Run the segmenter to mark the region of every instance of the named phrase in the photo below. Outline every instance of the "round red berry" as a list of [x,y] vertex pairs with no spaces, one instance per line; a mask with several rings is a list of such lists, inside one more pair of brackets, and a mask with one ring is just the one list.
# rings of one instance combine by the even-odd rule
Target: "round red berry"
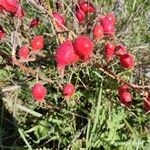
[[18,54],[21,60],[22,59],[27,59],[29,56],[29,48],[27,46],[23,46],[19,49]]
[[100,21],[102,26],[103,26],[104,33],[109,36],[114,36],[115,32],[115,30],[116,30],[114,25],[115,23],[115,19],[114,21],[115,17],[114,19],[113,16],[111,13],[105,16],[103,16],[98,20]]
[[5,36],[5,32],[1,26],[0,27],[0,40]]
[[112,25],[108,23],[110,22],[106,22],[106,23],[102,25],[103,27],[104,34],[111,37],[115,35],[115,27]]
[[109,42],[109,44],[108,42],[105,46],[105,56],[107,61],[109,61],[113,58],[114,54],[114,45],[113,44]]
[[94,6],[90,3],[89,6],[89,8],[88,12],[90,13],[94,13],[96,11]]
[[120,102],[124,104],[124,105],[128,105],[127,104],[132,102],[132,96],[130,92],[124,91],[125,92],[120,92],[119,94],[119,98]]
[[128,53],[127,52],[126,46],[125,46],[121,44],[120,44],[116,46],[115,49],[115,54],[118,56],[120,56]]
[[124,84],[118,88],[118,92],[120,93],[125,92],[129,92],[129,86],[125,84]]
[[112,13],[108,13],[105,17],[112,25],[115,25],[115,21],[116,21],[114,13],[110,12]]
[[83,2],[79,4],[80,7],[86,14],[87,12],[91,13],[95,12],[95,10],[94,6],[90,3],[86,2]]
[[64,29],[65,21],[64,15],[63,17],[60,13],[56,12],[53,12],[53,16],[57,26],[57,28],[62,29],[60,30]]
[[36,18],[32,20],[30,24],[29,28],[37,27],[39,24],[39,18]]
[[144,107],[146,111],[150,111],[150,93],[148,96],[144,101]]
[[93,33],[94,37],[98,40],[102,39],[104,35],[103,28],[101,25],[95,25],[94,30],[93,28]]
[[124,68],[128,68],[129,69],[133,67],[134,67],[134,59],[132,55],[130,54],[125,54],[121,56],[120,57],[120,63]]
[[3,6],[0,5],[0,13],[3,12],[4,9]]
[[61,44],[58,47],[56,51],[55,59],[57,64],[57,70],[60,76],[61,75],[63,78],[65,67],[66,66],[72,64],[78,61],[79,60],[79,56],[75,54],[73,44],[71,40],[67,40],[65,41]]
[[32,95],[36,101],[40,102],[44,101],[45,95],[46,97],[47,92],[46,88],[40,83],[36,83],[32,88]]
[[4,8],[5,10],[11,13],[16,13],[19,7],[19,3],[18,0],[1,0],[0,3]]
[[86,60],[90,57],[91,57],[91,56],[93,52],[93,47],[94,47],[93,43],[89,37],[88,36],[84,36],[82,35],[78,37],[77,37],[74,42],[74,49],[76,54],[80,56],[81,59]]
[[44,44],[44,40],[43,36],[39,35],[37,36],[35,36],[32,40],[31,42],[32,48],[33,51],[38,52],[43,48]]
[[81,23],[83,22],[85,18],[85,14],[84,11],[80,10],[82,9],[77,9],[75,14],[80,24]]
[[64,96],[71,97],[75,92],[75,88],[73,84],[71,83],[69,83],[65,85],[63,91]]

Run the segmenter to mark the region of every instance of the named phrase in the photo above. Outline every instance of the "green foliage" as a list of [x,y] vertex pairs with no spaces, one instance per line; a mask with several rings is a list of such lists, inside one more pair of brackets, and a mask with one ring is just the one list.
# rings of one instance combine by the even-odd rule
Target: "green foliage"
[[[43,52],[36,57],[41,61],[35,61],[24,64],[33,69],[38,69],[38,73],[52,80],[51,84],[41,80],[48,90],[45,103],[41,104],[35,102],[31,95],[31,88],[36,81],[36,77],[24,72],[17,66],[8,63],[6,58],[0,56],[0,63],[7,66],[0,68],[0,83],[1,91],[10,86],[20,85],[17,89],[13,89],[0,93],[1,100],[0,101],[0,130],[0,149],[37,149],[45,150],[49,149],[56,150],[68,150],[66,149],[76,150],[149,150],[150,144],[150,115],[143,110],[143,97],[142,93],[138,93],[132,89],[133,99],[133,105],[127,108],[120,104],[117,90],[119,83],[97,68],[94,68],[91,60],[87,63],[81,63],[67,68],[63,81],[58,75],[56,71],[56,65],[54,59],[55,51],[58,45],[58,36],[55,34],[53,25],[48,19],[48,15],[26,1],[22,1],[27,16],[24,18],[20,29],[19,29],[17,38],[19,45],[26,44],[30,45],[30,40],[37,34],[43,34],[45,39],[45,46]],[[150,65],[150,47],[149,43],[150,39],[149,28],[147,16],[147,12],[149,9],[148,1],[138,0],[131,1],[127,0],[122,9],[115,11],[117,18],[117,35],[115,43],[123,43],[127,45],[129,52],[135,54],[137,65],[137,71],[139,64]],[[17,19],[6,13],[7,14],[0,14],[1,21],[0,25],[2,25],[7,33],[6,40],[0,42],[0,47],[1,51],[7,54],[11,58],[12,47],[11,38],[12,32],[15,31]],[[139,78],[136,69],[131,71],[125,70],[119,66],[116,58],[112,62],[110,66],[114,73],[131,83],[142,84],[146,78]],[[78,26],[73,13],[74,4],[70,1],[62,0],[66,8],[59,11],[68,19],[67,24],[72,31],[75,25],[77,33],[82,32],[77,30]],[[70,100],[66,101],[62,94],[62,90],[58,85],[63,85],[68,82],[72,82],[76,88],[76,93]],[[110,11],[114,8],[115,2],[113,1],[96,0],[94,4],[97,8],[102,10],[97,15],[103,15]],[[97,62],[105,63],[103,56],[103,46],[106,40],[102,40],[95,47],[96,51],[94,51]],[[29,29],[28,27],[31,20],[39,16],[41,22],[38,28]],[[49,1],[54,11],[56,11],[54,1]],[[93,19],[90,26],[92,28],[96,21]],[[65,38],[67,38],[67,33],[64,33]],[[82,33],[87,34],[86,30]]]

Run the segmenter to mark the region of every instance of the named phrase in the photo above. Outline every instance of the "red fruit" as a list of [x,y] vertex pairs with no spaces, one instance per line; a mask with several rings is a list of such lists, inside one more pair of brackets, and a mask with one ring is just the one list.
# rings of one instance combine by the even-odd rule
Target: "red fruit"
[[119,98],[120,102],[127,106],[131,103],[132,99],[132,96],[129,90],[129,86],[125,84],[124,84],[118,88]]
[[88,12],[88,8],[89,4],[86,2],[81,3],[79,5],[80,7],[85,13]]
[[91,4],[90,3],[88,12],[93,13],[96,11],[93,5]]
[[80,24],[81,23],[83,22],[85,18],[85,14],[84,11],[83,11],[80,9],[76,10],[76,13],[75,14]]
[[124,84],[118,88],[118,92],[121,93],[125,92],[129,92],[129,86],[125,84]]
[[64,29],[65,22],[65,18],[59,13],[57,12],[53,12],[53,16],[57,26],[57,28],[62,29],[60,30]]
[[19,2],[16,0],[1,0],[0,5],[4,7],[5,10],[11,13],[16,13],[19,7]]
[[115,16],[112,12],[108,14],[104,17],[113,25],[115,25],[115,19],[116,21]]
[[131,101],[132,103],[132,96],[130,92],[123,91],[125,92],[120,92],[119,94],[119,98],[120,102],[124,104],[124,105],[128,105]]
[[150,111],[150,101],[146,100],[144,100],[144,107],[146,111]]
[[126,46],[125,46],[121,44],[120,44],[116,46],[115,49],[115,53],[117,56],[121,56],[125,54],[127,54]]
[[0,27],[0,40],[5,36],[5,32],[1,26]]
[[78,61],[79,59],[78,55],[75,54],[73,44],[72,46],[72,41],[68,40],[64,42],[57,48],[57,49],[55,57],[57,65],[57,70],[59,74],[59,75],[63,77],[64,76],[64,72],[65,66],[69,65]]
[[45,95],[46,97],[47,92],[46,88],[41,84],[40,83],[36,83],[32,88],[32,95],[36,101],[40,102],[44,101]]
[[76,54],[79,55],[80,58],[84,60],[86,60],[91,57],[91,56],[93,52],[93,46],[94,48],[93,43],[91,40],[88,36],[84,36],[82,35],[78,37],[77,37],[74,42],[74,49]]
[[94,6],[90,3],[86,2],[83,2],[79,4],[79,5],[83,12],[84,11],[86,13],[90,12],[89,13],[95,12],[95,10]]
[[145,100],[144,101],[144,107],[146,111],[150,111],[150,94],[149,94],[147,99]]
[[18,54],[21,60],[22,59],[27,59],[29,56],[29,48],[27,46],[23,46],[19,49]]
[[103,29],[104,33],[105,34],[109,36],[114,36],[115,34],[115,27],[113,25],[109,24],[109,22],[104,23],[106,24],[102,24]]
[[19,6],[17,11],[15,15],[16,16],[21,19],[23,19],[24,15],[25,17],[25,13],[24,9],[20,6]]
[[63,92],[64,96],[71,97],[75,92],[75,88],[73,84],[71,83],[67,83],[69,84],[66,84],[63,90]]
[[39,35],[37,36],[36,36],[32,39],[31,43],[32,47],[32,51],[37,52],[41,51],[42,47],[43,49],[44,44],[44,40],[43,36]]
[[102,39],[104,35],[103,28],[101,25],[95,25],[94,30],[93,28],[93,33],[94,37],[98,40]]
[[109,42],[109,44],[108,42],[105,46],[105,56],[107,61],[109,61],[113,58],[114,54],[114,45],[113,44]]
[[3,12],[3,8],[4,9],[0,4],[0,12]]
[[114,27],[115,22],[115,18],[113,14],[111,13],[107,15],[100,18],[101,25],[103,26],[104,33],[109,36],[114,36],[115,32],[115,25]]
[[39,18],[36,18],[32,20],[30,24],[29,28],[37,27],[39,24]]
[[116,21],[114,14],[112,13],[107,14],[106,16],[102,16],[99,20],[101,23],[103,25],[107,23],[112,25],[113,27],[115,24],[115,19]]
[[124,68],[128,68],[129,69],[133,67],[134,67],[134,59],[132,55],[130,54],[125,54],[121,56],[120,57],[120,63]]

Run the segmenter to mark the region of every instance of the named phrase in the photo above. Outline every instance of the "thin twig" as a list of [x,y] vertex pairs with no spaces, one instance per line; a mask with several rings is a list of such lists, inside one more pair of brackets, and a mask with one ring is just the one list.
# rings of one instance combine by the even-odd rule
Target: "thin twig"
[[[20,69],[24,71],[33,75],[34,76],[36,76],[37,72],[38,71],[31,69],[33,68],[27,67],[25,66],[16,59],[13,59],[13,64],[14,64],[20,67]],[[52,80],[47,78],[40,74],[38,74],[38,77],[43,80],[49,82],[47,83],[52,83]]]
[[128,82],[124,79],[120,77],[119,77],[109,69],[107,67],[100,65],[102,64],[96,63],[93,65],[98,68],[103,72],[113,79],[115,79],[119,82],[123,83],[134,89],[139,90],[137,91],[141,91],[142,88],[142,90],[145,89],[150,89],[150,85],[147,85],[143,86],[145,85],[139,86],[141,85],[132,84]]

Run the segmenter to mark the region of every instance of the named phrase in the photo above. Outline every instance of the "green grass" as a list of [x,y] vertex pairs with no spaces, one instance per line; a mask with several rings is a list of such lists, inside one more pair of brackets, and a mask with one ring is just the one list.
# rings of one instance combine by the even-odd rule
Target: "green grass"
[[[26,63],[26,66],[34,69],[38,69],[38,73],[52,80],[51,84],[44,80],[39,80],[48,88],[48,93],[45,100],[46,102],[42,104],[36,103],[32,97],[31,92],[31,88],[37,80],[36,76],[23,71],[17,66],[10,63],[8,58],[11,58],[12,48],[11,37],[12,33],[16,28],[17,21],[16,16],[12,18],[10,14],[0,14],[1,24],[7,33],[6,38],[0,42],[0,50],[8,56],[6,57],[0,57],[0,64],[6,64],[5,68],[0,66],[0,89],[2,90],[0,94],[0,150],[11,149],[17,150],[26,149],[39,149],[43,150],[47,149],[56,150],[114,150],[148,150],[150,146],[150,114],[146,113],[143,107],[143,93],[140,93],[135,90],[131,90],[133,95],[133,102],[131,107],[127,108],[120,104],[117,89],[119,84],[116,80],[111,78],[97,67],[93,66],[95,62],[105,64],[103,53],[104,39],[97,43],[94,52],[96,56],[87,63],[79,63],[75,65],[67,67],[65,71],[65,76],[63,80],[58,76],[54,59],[54,54],[58,45],[58,37],[55,33],[54,28],[47,15],[34,6],[25,1],[21,1],[26,12],[26,16],[23,20],[22,26],[18,29],[17,40],[18,47],[23,44],[30,44],[30,40],[37,34],[43,34],[45,39],[45,44],[43,52],[35,61]],[[117,21],[116,27],[117,31],[116,37],[114,43],[122,43],[126,44],[130,53],[134,54],[136,61],[136,65],[134,70],[125,70],[119,66],[117,59],[114,59],[109,66],[114,73],[120,76],[130,83],[142,85],[143,84],[147,85],[150,84],[149,79],[146,78],[144,72],[139,72],[140,67],[146,67],[150,65],[150,23],[148,19],[148,13],[150,10],[150,5],[148,0],[135,0],[131,1],[127,0],[121,8],[115,10]],[[83,30],[82,34],[90,34],[92,39],[92,34],[91,30],[96,22],[94,14],[91,18],[89,27],[91,32],[84,30],[82,25],[79,26],[74,16],[74,10],[75,2],[63,0],[65,7],[59,11],[67,18],[67,27],[77,35]],[[103,15],[111,11],[115,5],[114,1],[95,0],[94,4],[98,11],[96,16]],[[64,100],[61,87],[68,82],[72,82],[76,88],[76,94],[68,101]],[[38,28],[28,29],[29,22],[35,17],[39,17],[41,22]],[[51,3],[52,9],[56,11],[55,3]],[[63,33],[63,37],[67,38],[67,33]]]

